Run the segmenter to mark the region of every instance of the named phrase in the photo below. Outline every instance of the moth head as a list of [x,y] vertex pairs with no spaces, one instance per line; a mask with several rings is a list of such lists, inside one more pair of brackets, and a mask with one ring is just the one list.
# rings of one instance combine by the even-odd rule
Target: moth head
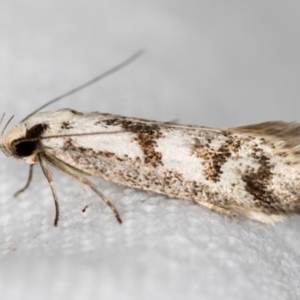
[[23,160],[31,164],[38,162],[38,154],[40,150],[40,142],[38,139],[42,134],[46,130],[47,126],[45,123],[37,124],[28,129],[24,123],[20,123],[8,131],[4,138],[0,143],[0,148],[5,155],[12,157],[16,159]]

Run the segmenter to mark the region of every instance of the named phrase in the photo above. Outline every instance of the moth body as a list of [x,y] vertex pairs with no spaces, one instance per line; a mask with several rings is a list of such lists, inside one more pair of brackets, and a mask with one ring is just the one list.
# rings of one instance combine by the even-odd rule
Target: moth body
[[[30,117],[10,130],[2,141],[0,147],[6,155],[33,164],[43,162],[42,167],[45,174],[46,164],[51,164],[83,183],[89,185],[97,194],[95,186],[85,177],[97,176],[121,185],[163,194],[169,197],[190,200],[214,210],[231,215],[237,212],[259,221],[270,223],[283,220],[285,216],[300,213],[300,195],[299,142],[300,125],[296,123],[271,122],[229,129],[218,129],[196,126],[188,126],[171,123],[166,123],[94,112],[82,113],[67,109],[38,113]],[[52,178],[47,171],[45,175],[50,183]],[[108,203],[115,212],[113,205]],[[103,198],[99,191],[98,195]]]

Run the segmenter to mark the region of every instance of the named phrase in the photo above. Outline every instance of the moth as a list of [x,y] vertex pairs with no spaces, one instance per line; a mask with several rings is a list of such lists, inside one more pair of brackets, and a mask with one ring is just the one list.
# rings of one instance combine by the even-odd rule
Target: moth
[[39,163],[50,186],[53,195],[56,211],[54,225],[57,226],[59,218],[58,198],[53,183],[53,178],[49,165],[62,171],[93,190],[112,210],[118,222],[122,222],[116,207],[101,192],[89,177],[96,176],[124,186],[162,194],[172,198],[178,198],[192,201],[214,211],[231,216],[238,213],[255,220],[267,223],[283,221],[286,216],[300,213],[300,170],[299,166],[300,144],[300,127],[299,123],[270,122],[234,128],[223,129],[186,125],[168,122],[160,122],[96,112],[84,113],[69,109],[60,109],[56,111],[35,112],[4,134],[5,126],[1,136],[0,148],[6,156],[30,163],[29,177],[26,186],[17,193],[24,191],[29,186],[34,165]]

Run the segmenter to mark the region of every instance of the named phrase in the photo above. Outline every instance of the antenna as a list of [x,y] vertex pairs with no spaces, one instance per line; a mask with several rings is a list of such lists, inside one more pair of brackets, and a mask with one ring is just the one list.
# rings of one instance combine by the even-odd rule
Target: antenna
[[139,57],[143,54],[144,54],[144,50],[139,50],[131,56],[124,61],[114,67],[99,75],[85,83],[61,95],[47,102],[43,105],[38,108],[28,115],[22,120],[22,122],[29,118],[31,116],[38,112],[44,108],[64,98],[81,90],[101,80],[118,71],[128,65]]

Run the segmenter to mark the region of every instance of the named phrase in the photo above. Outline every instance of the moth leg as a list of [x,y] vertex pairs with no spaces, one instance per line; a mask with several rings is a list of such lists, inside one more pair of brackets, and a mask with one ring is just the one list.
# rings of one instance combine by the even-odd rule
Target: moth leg
[[121,225],[122,222],[118,211],[116,208],[110,201],[106,196],[99,191],[94,183],[83,176],[76,177],[71,174],[72,176],[83,184],[89,186],[104,202],[104,203],[108,205],[114,213],[115,216],[117,220]]
[[211,210],[218,212],[218,213],[227,215],[231,217],[235,217],[237,215],[231,211],[221,207],[215,205],[204,201],[196,200],[197,203]]
[[65,173],[66,173],[84,185],[86,185],[96,193],[103,201],[106,204],[110,207],[119,223],[123,223],[120,217],[120,215],[116,207],[111,203],[109,199],[98,190],[96,185],[91,181],[84,176],[81,172],[54,157],[50,156],[43,155],[44,158],[50,163],[54,166],[58,168]]
[[89,206],[87,204],[82,210],[83,214]]
[[55,213],[54,226],[56,227],[58,223],[59,217],[59,208],[58,199],[55,188],[53,184],[53,176],[46,162],[46,161],[40,153],[39,157],[39,161],[43,172],[48,181],[49,184],[53,195],[55,206]]
[[33,174],[33,169],[34,165],[32,164],[31,163],[29,170],[29,172],[26,184],[25,185],[25,186],[16,192],[15,191],[14,197],[16,197],[20,194],[24,192],[29,187],[32,180]]

